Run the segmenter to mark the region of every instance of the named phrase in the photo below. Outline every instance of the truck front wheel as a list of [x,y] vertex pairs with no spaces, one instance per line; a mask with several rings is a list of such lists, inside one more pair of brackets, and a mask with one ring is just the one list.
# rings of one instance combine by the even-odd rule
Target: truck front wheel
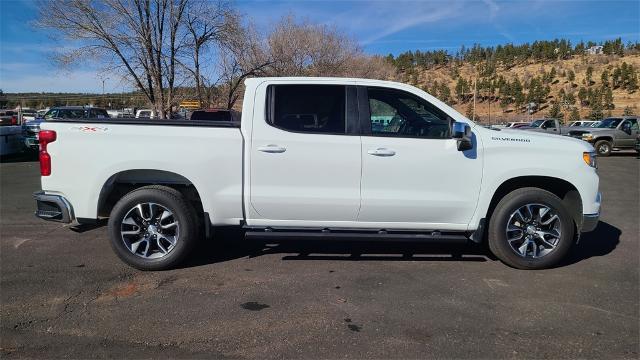
[[160,186],[145,186],[130,192],[117,202],[110,215],[108,229],[112,247],[121,260],[133,267],[142,270],[162,270],[174,267],[186,257],[197,240],[197,223],[194,209],[179,191],[168,187]]
[[571,247],[574,233],[573,219],[559,198],[552,193],[538,188],[529,187],[515,190],[500,200],[491,216],[488,232],[488,241],[489,247],[493,254],[503,262],[518,269],[542,269],[554,266],[563,259]]
[[600,140],[596,142],[594,147],[596,151],[599,156],[603,156],[605,157],[610,155],[612,150],[612,143],[606,140]]

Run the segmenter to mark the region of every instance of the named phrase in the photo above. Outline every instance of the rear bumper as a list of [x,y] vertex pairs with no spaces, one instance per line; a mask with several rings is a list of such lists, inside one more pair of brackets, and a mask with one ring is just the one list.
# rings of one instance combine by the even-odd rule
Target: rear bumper
[[36,201],[37,208],[35,212],[35,216],[44,220],[66,223],[70,223],[75,219],[72,206],[67,199],[60,195],[50,194],[46,194],[42,191],[33,193],[34,198]]

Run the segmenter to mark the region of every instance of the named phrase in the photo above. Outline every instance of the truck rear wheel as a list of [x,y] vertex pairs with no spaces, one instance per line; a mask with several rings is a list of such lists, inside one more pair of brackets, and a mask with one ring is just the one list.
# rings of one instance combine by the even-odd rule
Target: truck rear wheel
[[491,216],[488,232],[488,241],[489,247],[493,254],[503,262],[518,269],[542,269],[552,267],[561,261],[572,246],[574,231],[573,219],[559,198],[555,195],[542,189],[529,187],[515,190],[501,199]]
[[196,218],[194,209],[179,191],[168,187],[160,186],[146,186],[130,192],[117,202],[111,213],[108,224],[108,230],[112,247],[121,260],[133,267],[142,270],[162,270],[174,267],[182,261],[189,253],[196,241],[198,235]]
[[599,156],[603,156],[605,157],[610,155],[612,150],[612,143],[606,140],[600,140],[596,142],[594,147],[596,151]]

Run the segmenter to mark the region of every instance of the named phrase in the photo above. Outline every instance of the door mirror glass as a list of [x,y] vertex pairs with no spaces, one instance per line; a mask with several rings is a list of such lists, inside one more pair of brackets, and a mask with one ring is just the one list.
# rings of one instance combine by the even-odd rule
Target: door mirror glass
[[468,124],[461,122],[454,122],[452,128],[452,138],[457,139],[457,147],[459,151],[464,151],[469,150],[473,148],[471,128]]

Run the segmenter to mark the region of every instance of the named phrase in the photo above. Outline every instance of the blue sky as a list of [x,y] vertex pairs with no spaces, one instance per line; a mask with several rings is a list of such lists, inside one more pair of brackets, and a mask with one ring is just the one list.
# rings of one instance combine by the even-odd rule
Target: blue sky
[[[567,38],[575,42],[582,40],[600,41],[620,37],[625,41],[640,41],[640,1],[498,1],[492,0],[474,1],[240,1],[234,3],[246,16],[254,21],[259,29],[265,29],[282,17],[290,13],[315,22],[334,26],[354,37],[368,54],[395,54],[408,50],[423,50],[444,49],[453,52],[462,45],[468,46],[478,43],[484,45],[531,42],[536,40]],[[36,2],[32,0],[0,0],[0,88],[7,92],[32,91],[68,91],[102,92],[102,78],[109,77],[87,66],[62,71],[55,67],[50,60],[51,53],[64,44],[53,40],[46,33],[33,27],[32,22],[37,16]],[[105,81],[105,91],[118,92],[129,89],[113,76]]]

